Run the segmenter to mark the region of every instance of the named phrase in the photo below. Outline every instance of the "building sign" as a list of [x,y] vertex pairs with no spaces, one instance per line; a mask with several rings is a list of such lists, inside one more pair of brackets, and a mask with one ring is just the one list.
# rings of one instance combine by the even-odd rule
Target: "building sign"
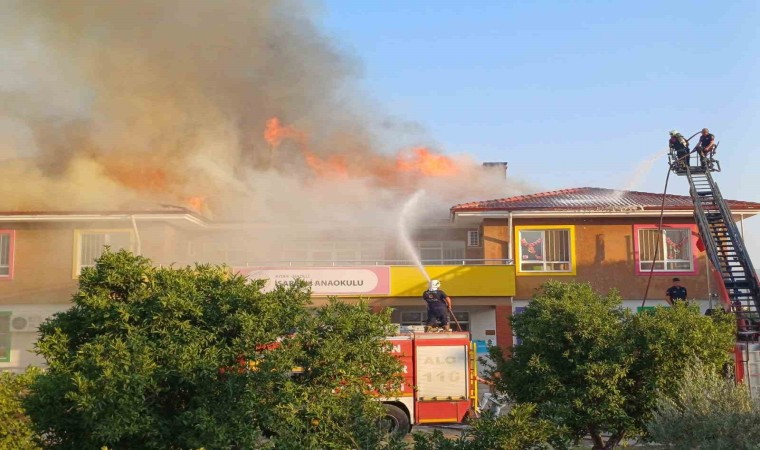
[[266,279],[265,291],[274,290],[277,285],[286,284],[291,284],[297,279],[301,279],[311,284],[312,294],[317,295],[390,295],[390,269],[386,266],[373,266],[371,267],[360,267],[340,268],[336,267],[322,268],[243,268],[235,270],[250,279]]

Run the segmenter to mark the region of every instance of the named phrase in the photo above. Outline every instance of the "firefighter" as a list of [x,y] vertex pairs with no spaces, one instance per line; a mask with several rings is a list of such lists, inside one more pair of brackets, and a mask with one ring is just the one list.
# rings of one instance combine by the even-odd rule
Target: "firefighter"
[[695,149],[699,156],[700,161],[700,165],[704,168],[708,168],[708,161],[712,159],[713,153],[715,149],[715,138],[713,134],[712,135],[706,127],[701,130],[701,135],[697,146]]
[[428,319],[425,330],[427,332],[439,327],[446,331],[451,331],[449,325],[449,312],[451,309],[451,299],[447,296],[445,292],[440,289],[440,281],[436,280],[432,280],[430,284],[430,288],[423,293],[423,298],[427,304]]
[[672,306],[677,301],[686,301],[687,295],[687,289],[680,285],[680,279],[676,277],[672,279],[673,285],[666,292],[666,296],[668,301]]
[[671,153],[675,152],[676,157],[678,161],[677,167],[681,168],[685,168],[685,166],[689,165],[690,160],[689,151],[689,142],[676,130],[672,130],[668,133],[670,134],[669,146]]

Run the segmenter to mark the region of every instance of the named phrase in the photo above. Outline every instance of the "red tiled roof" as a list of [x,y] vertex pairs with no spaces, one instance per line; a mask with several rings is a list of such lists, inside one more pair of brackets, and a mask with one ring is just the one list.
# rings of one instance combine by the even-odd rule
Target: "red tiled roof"
[[[643,211],[659,210],[662,205],[662,194],[588,187],[581,187],[498,199],[465,203],[456,205],[451,208],[452,213],[471,211],[560,211],[581,212],[634,211],[638,210]],[[665,201],[665,210],[693,210],[693,202],[689,196],[672,195],[668,194]],[[760,210],[760,203],[743,201],[727,200],[732,211],[753,210]]]

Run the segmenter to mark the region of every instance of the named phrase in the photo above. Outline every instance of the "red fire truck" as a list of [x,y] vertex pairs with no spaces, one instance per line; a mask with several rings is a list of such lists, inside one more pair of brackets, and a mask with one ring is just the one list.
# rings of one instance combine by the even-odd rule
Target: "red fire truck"
[[380,399],[386,408],[389,431],[408,432],[414,424],[459,423],[463,421],[470,410],[477,406],[477,353],[468,333],[462,332],[438,333],[424,333],[408,332],[387,338],[392,345],[391,352],[399,358],[403,368],[404,382],[397,397]]

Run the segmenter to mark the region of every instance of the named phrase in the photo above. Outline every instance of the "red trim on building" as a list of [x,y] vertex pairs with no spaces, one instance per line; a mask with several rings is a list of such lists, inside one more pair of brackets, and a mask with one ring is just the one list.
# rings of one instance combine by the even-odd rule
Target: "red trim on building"
[[[692,231],[689,240],[689,244],[691,249],[692,271],[668,271],[664,270],[660,271],[655,270],[652,276],[693,276],[698,275],[699,271],[698,258],[700,251],[697,245],[697,240],[699,237],[699,232],[696,224],[669,224],[663,226],[663,230],[668,229],[688,229]],[[633,225],[633,232],[634,253],[635,267],[635,274],[641,276],[649,276],[651,270],[640,270],[639,232],[640,229],[659,229],[657,225],[644,224],[646,225]],[[660,248],[659,257],[663,256],[664,248]]]
[[510,319],[512,315],[512,305],[504,306],[495,306],[496,336],[496,344],[508,355],[511,351],[513,343],[513,335],[510,322]]

